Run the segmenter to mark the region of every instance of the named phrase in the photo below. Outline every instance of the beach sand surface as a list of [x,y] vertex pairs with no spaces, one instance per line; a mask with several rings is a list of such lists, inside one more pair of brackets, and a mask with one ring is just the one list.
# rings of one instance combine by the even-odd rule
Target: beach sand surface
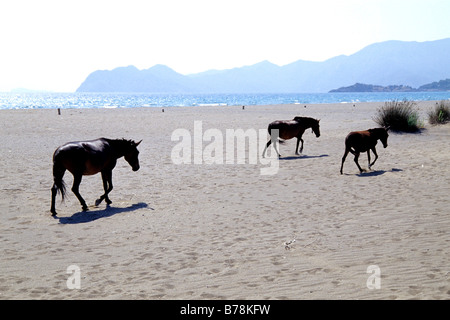
[[[2,139],[0,169],[0,299],[363,299],[450,299],[450,165],[450,125],[432,126],[424,120],[425,130],[417,134],[390,134],[387,149],[377,144],[378,160],[371,170],[360,175],[351,155],[346,158],[343,176],[339,172],[345,137],[349,132],[377,127],[372,118],[383,103],[247,106],[199,107],[136,108],[124,109],[62,109],[59,116],[56,109],[36,110],[0,110],[0,130]],[[279,146],[282,157],[278,162],[269,156],[279,167],[275,175],[261,175],[261,170],[268,167],[267,162],[250,163],[249,157],[240,159],[247,163],[199,164],[174,164],[172,151],[182,140],[172,139],[173,132],[191,132],[193,142],[195,125],[201,124],[201,133],[217,134],[210,140],[200,141],[204,152],[221,143],[225,155],[227,130],[264,131],[272,120],[291,119],[295,116],[306,116],[320,119],[321,136],[317,138],[308,129],[304,135],[304,150],[301,156],[295,156],[295,138]],[[95,139],[101,137],[143,140],[139,147],[140,170],[134,173],[124,159],[120,159],[113,173],[112,205],[93,206],[103,189],[100,175],[84,176],[79,190],[90,207],[85,213],[71,191],[72,175],[66,171],[67,199],[62,203],[58,194],[56,205],[58,215],[54,219],[50,213],[50,189],[52,185],[52,154],[58,146],[70,141]],[[422,119],[435,102],[418,102]],[[359,162],[367,170],[367,155],[362,153]],[[264,147],[267,134],[258,143]]]

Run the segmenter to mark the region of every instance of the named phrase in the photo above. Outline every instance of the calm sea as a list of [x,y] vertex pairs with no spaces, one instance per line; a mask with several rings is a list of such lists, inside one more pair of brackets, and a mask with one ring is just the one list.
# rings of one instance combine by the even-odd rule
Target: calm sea
[[334,103],[379,102],[397,100],[450,100],[450,92],[412,92],[410,93],[350,93],[278,94],[159,94],[105,93],[0,93],[0,109],[39,109],[62,108],[118,108],[151,107],[186,106],[192,107],[199,106],[209,106],[261,105],[278,104],[301,104]]

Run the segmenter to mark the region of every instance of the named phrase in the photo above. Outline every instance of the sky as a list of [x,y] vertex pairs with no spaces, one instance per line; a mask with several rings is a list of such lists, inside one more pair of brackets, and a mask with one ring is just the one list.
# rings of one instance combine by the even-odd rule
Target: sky
[[61,92],[74,92],[90,73],[96,70],[111,70],[117,67],[133,65],[140,69],[146,69],[158,64],[163,64],[182,74],[190,74],[215,69],[221,70],[250,65],[266,60],[281,66],[298,60],[321,61],[340,55],[350,55],[373,43],[391,40],[414,41],[422,42],[450,38],[450,0],[273,0],[125,0],[5,0],[0,3],[0,92],[20,88]]

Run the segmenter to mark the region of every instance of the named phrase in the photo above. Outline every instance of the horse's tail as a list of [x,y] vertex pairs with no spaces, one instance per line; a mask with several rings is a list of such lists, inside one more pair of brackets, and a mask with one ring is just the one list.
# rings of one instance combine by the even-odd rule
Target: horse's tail
[[63,182],[63,177],[66,170],[66,169],[61,163],[58,157],[58,154],[55,152],[53,159],[53,175],[54,183],[53,188],[57,187],[56,188],[57,192],[61,193],[62,200],[64,200],[66,192],[66,186],[64,180]]

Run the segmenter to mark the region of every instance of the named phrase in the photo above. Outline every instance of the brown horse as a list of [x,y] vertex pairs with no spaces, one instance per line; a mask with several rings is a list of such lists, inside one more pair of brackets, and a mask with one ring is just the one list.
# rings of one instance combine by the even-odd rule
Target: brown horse
[[278,131],[278,138],[286,140],[296,137],[297,138],[296,151],[296,155],[298,155],[299,143],[301,142],[300,154],[301,152],[302,154],[304,141],[303,142],[302,136],[306,129],[311,128],[314,132],[317,138],[320,136],[320,131],[319,120],[307,117],[300,117],[296,116],[293,120],[278,120],[273,122],[269,124],[268,129],[269,134],[271,137],[267,143],[262,156],[264,158],[267,149],[273,141],[273,145],[279,157],[281,157],[276,147],[277,137],[272,135],[272,131]]
[[100,138],[95,140],[73,142],[67,143],[57,148],[53,155],[53,173],[54,183],[52,189],[51,210],[52,216],[56,216],[55,203],[55,198],[58,191],[60,192],[63,200],[65,195],[65,185],[63,178],[65,171],[68,170],[72,173],[74,178],[72,190],[80,202],[83,211],[87,211],[88,207],[79,192],[79,187],[83,175],[93,175],[101,172],[103,183],[105,193],[94,203],[98,206],[104,199],[108,205],[111,201],[108,196],[113,188],[112,181],[112,171],[116,164],[118,158],[124,157],[134,171],[140,170],[137,147],[142,140],[137,143],[131,140],[119,139],[114,140],[104,138]]
[[[368,158],[368,163],[369,169],[373,166],[378,157],[375,147],[379,139],[382,143],[384,148],[388,147],[387,140],[389,135],[388,134],[389,127],[387,128],[378,128],[370,129],[363,131],[350,132],[347,136],[345,140],[345,152],[342,158],[340,173],[343,174],[343,168],[344,162],[349,152],[350,152],[355,156],[354,160],[361,173],[364,171],[360,166],[358,162],[358,159],[361,152],[367,152]],[[374,161],[370,164],[370,149],[374,153],[375,157]]]

